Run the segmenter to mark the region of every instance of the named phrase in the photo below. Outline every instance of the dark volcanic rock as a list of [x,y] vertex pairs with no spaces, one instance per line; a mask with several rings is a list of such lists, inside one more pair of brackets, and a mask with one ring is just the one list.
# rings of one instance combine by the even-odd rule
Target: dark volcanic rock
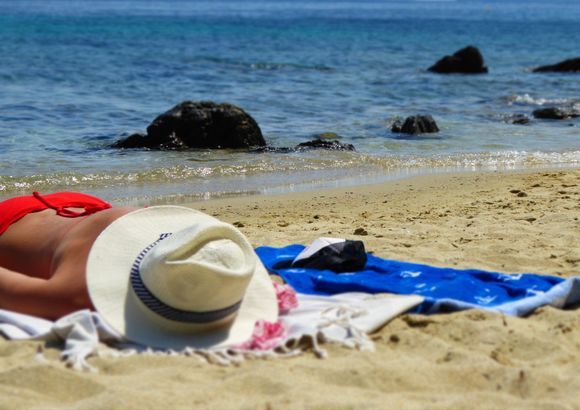
[[578,58],[570,59],[560,62],[556,64],[543,66],[535,68],[532,72],[580,72],[580,57]]
[[431,115],[427,115],[423,116],[419,115],[417,116],[413,116],[407,117],[403,123],[399,120],[395,121],[392,126],[391,131],[397,133],[413,134],[430,133],[435,133],[440,131],[435,121]]
[[324,140],[319,138],[307,142],[301,143],[296,146],[296,150],[322,149],[328,150],[349,151],[355,151],[354,145],[350,144],[344,144],[336,140]]
[[229,104],[218,104],[211,102],[198,102],[186,101],[177,105],[168,111],[158,116],[147,128],[147,135],[134,134],[125,139],[116,142],[112,147],[119,148],[181,149],[190,148],[237,148],[260,147],[266,145],[260,129],[254,119],[239,107]]
[[429,71],[444,74],[455,73],[476,74],[487,73],[489,69],[485,66],[483,57],[479,50],[473,46],[469,46],[455,52],[452,56],[447,55],[438,61],[427,70]]
[[574,110],[566,109],[555,107],[551,107],[547,108],[538,109],[533,111],[533,117],[540,119],[550,119],[559,120],[573,118],[580,116],[580,114]]

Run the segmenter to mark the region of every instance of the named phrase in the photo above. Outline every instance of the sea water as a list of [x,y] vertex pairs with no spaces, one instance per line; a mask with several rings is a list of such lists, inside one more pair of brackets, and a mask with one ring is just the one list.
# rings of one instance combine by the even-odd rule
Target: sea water
[[[557,106],[580,109],[580,74],[535,74],[532,68],[580,56],[580,1],[346,1],[264,0],[260,1],[116,0],[67,1],[63,0],[0,0],[0,199],[25,193],[64,190],[86,191],[118,203],[180,202],[217,196],[290,191],[352,185],[431,172],[548,167],[577,167],[580,163],[580,119],[559,121],[533,121],[528,125],[512,125],[506,119],[513,114],[527,114],[540,107]],[[157,116],[183,100],[227,102],[240,106],[257,121],[270,147],[291,147],[320,133],[334,133],[341,142],[355,145],[356,152],[317,151],[286,153],[255,153],[227,150],[157,151],[112,149],[110,145],[123,136],[142,131]],[[472,43],[480,49],[490,70],[486,75],[436,75],[425,70],[438,59]],[[418,114],[432,114],[441,132],[406,138],[389,130],[394,119]]]

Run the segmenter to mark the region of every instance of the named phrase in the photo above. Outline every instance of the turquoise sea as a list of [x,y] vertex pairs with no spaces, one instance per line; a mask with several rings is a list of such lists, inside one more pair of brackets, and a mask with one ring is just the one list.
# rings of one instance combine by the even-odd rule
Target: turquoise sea
[[[534,109],[556,105],[580,109],[580,74],[532,74],[531,68],[580,56],[580,1],[378,1],[266,0],[258,1],[118,0],[0,0],[0,199],[37,190],[43,192],[62,190],[86,191],[118,203],[179,202],[218,196],[291,191],[358,184],[433,172],[580,166],[580,118],[567,121],[534,121],[529,125],[512,125],[504,120],[511,113],[531,114]],[[323,132],[333,132],[356,147],[357,152],[250,153],[243,151],[198,150],[177,152],[111,149],[108,145],[123,136],[143,130],[158,115],[184,100],[226,102],[238,105],[255,118],[270,146],[293,146]],[[426,71],[437,59],[470,44],[479,47],[490,70],[489,74],[440,76]],[[396,117],[431,113],[442,132],[408,139],[390,132],[390,124]]]

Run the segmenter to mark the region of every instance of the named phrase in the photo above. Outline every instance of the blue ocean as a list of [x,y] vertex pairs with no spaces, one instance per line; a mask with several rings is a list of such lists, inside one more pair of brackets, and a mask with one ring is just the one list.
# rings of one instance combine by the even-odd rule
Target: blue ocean
[[[63,190],[86,191],[117,203],[181,202],[222,196],[285,192],[369,183],[419,174],[454,171],[527,169],[580,166],[580,118],[559,121],[533,120],[527,125],[514,125],[505,120],[515,113],[529,115],[537,108],[556,106],[580,109],[580,74],[533,74],[532,68],[580,56],[580,0],[543,2],[506,0],[421,1],[143,0],[0,0],[0,199],[33,191],[48,192]],[[143,132],[154,118],[184,100],[226,102],[240,106],[257,121],[270,147],[286,147],[310,140],[318,133],[334,133],[341,142],[355,145],[356,152],[315,151],[283,153],[253,153],[231,150],[152,151],[112,149],[111,143],[134,132]],[[425,70],[439,59],[470,44],[480,48],[490,73],[482,75],[438,75]],[[431,114],[441,129],[440,133],[406,137],[391,132],[390,125],[396,119],[418,114]]]

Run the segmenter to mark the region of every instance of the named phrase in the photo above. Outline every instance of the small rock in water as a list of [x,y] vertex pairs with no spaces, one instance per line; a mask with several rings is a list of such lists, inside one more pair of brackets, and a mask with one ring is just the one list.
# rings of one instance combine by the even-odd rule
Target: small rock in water
[[429,71],[444,74],[458,73],[469,74],[480,74],[488,72],[488,68],[485,66],[483,57],[479,49],[473,46],[467,46],[450,56],[448,55],[443,57],[427,70]]
[[531,120],[530,119],[527,115],[523,114],[515,114],[506,117],[506,122],[513,124],[521,125],[525,125],[529,124]]
[[541,66],[534,69],[533,72],[580,72],[580,57],[578,58],[568,59],[552,65]]
[[403,124],[399,119],[392,124],[391,131],[397,133],[411,134],[434,133],[439,132],[439,129],[435,121],[431,115],[419,115],[407,117]]
[[533,117],[540,119],[550,119],[559,120],[573,118],[578,117],[580,114],[573,110],[569,109],[565,109],[557,107],[550,107],[546,108],[538,109],[533,111]]
[[296,147],[296,150],[320,149],[342,151],[355,151],[354,145],[350,144],[345,144],[340,142],[336,140],[324,140],[319,138],[314,140],[298,144]]

